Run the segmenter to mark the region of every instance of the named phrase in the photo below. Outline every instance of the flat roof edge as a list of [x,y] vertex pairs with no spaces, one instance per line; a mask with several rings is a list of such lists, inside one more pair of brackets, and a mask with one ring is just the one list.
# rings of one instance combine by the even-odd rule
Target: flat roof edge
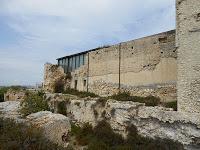
[[[126,43],[124,42],[120,42],[120,43],[108,46],[105,46],[99,47],[85,51],[77,53],[70,55],[69,55],[55,59],[58,60],[70,57],[77,56],[83,54],[85,54],[89,52],[94,51],[101,49],[110,47],[116,45],[120,44],[121,43]],[[176,29],[172,29],[174,30],[171,30],[159,33],[147,36],[136,39],[131,40],[129,41],[125,41],[128,42],[141,39],[150,37],[155,36],[162,34],[169,33],[173,33],[177,30]]]

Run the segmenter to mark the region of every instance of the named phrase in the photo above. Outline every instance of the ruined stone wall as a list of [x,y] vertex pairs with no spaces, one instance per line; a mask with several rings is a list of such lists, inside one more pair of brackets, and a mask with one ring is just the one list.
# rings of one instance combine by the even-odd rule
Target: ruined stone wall
[[74,122],[81,125],[84,123],[89,123],[95,126],[99,121],[104,119],[109,122],[114,131],[119,133],[125,136],[127,135],[127,127],[131,125],[135,125],[141,135],[153,138],[170,139],[177,141],[183,144],[185,148],[189,150],[194,149],[199,149],[200,147],[199,143],[200,135],[200,118],[199,114],[193,113],[180,112],[172,111],[172,109],[160,107],[150,107],[144,106],[144,104],[127,101],[123,102],[113,100],[103,101],[97,98],[92,99],[90,98],[85,98],[81,99],[77,97],[73,97],[69,95],[47,94],[46,96],[52,108],[56,109],[58,102],[65,101],[66,103],[66,108],[67,116]]
[[24,100],[25,96],[25,92],[27,91],[20,89],[18,90],[10,89],[4,94],[4,101],[20,101]]
[[178,50],[178,110],[180,111],[193,112],[200,112],[200,1],[198,0],[176,0],[177,10],[177,45],[176,43]]
[[70,80],[68,76],[64,73],[64,69],[63,68],[58,66],[58,65],[49,64],[45,64],[44,71],[44,77],[43,90],[47,92],[54,92],[56,84],[60,84],[60,86],[63,86],[65,88],[70,87]]

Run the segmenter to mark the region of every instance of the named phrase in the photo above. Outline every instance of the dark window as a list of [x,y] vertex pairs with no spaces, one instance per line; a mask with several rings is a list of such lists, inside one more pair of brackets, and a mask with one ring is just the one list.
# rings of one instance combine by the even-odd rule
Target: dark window
[[84,86],[86,86],[86,80],[84,80],[83,83]]
[[159,40],[160,43],[167,43],[167,37],[160,37]]
[[78,82],[76,79],[75,82],[74,89],[77,90],[77,86]]
[[75,65],[75,69],[79,68],[80,66],[79,60],[79,56],[74,57],[76,58],[75,62],[76,61]]

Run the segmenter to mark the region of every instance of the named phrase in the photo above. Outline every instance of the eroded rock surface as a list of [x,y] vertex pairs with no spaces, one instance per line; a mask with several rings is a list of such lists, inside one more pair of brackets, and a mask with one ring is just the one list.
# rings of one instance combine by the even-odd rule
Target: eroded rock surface
[[18,101],[9,101],[5,102],[1,102],[0,105],[0,117],[9,118],[13,119],[18,118],[21,116],[19,112],[20,108],[20,102]]
[[52,112],[46,111],[43,111],[29,115],[26,117],[26,121],[27,121],[34,125],[35,127],[42,128],[46,137],[47,138],[52,141],[60,145],[62,145],[64,146],[67,142],[69,134],[70,130],[71,132],[71,127],[69,119],[65,116],[60,114],[53,114]]
[[32,127],[43,129],[44,135],[47,139],[53,142],[62,146],[66,146],[68,142],[68,134],[70,130],[71,132],[71,126],[68,117],[65,116],[60,114],[55,114],[51,112],[47,111],[44,111],[32,114],[24,118],[22,118],[20,112],[19,112],[21,107],[20,106],[20,102],[18,101],[6,101],[8,102],[4,102],[0,103],[0,117],[13,119],[14,121],[19,122],[23,122],[27,124],[28,125],[30,124],[34,126]]
[[[104,101],[98,98],[86,98],[82,99],[78,98],[75,98],[65,103],[66,107],[66,111],[71,120],[80,125],[88,122],[94,126],[96,125],[98,121],[105,119],[109,122],[112,128],[117,132],[125,136],[127,135],[127,127],[131,125],[135,125],[141,135],[153,138],[169,139],[180,142],[184,145],[186,149],[191,149],[200,148],[200,119],[200,114],[188,113],[172,111],[173,110],[169,108],[157,107],[148,107],[143,104],[128,101],[128,102],[112,100]],[[59,98],[58,95],[55,100],[52,95],[52,99],[48,99],[52,102],[57,100],[62,101],[62,97]],[[56,107],[56,105],[53,106]]]

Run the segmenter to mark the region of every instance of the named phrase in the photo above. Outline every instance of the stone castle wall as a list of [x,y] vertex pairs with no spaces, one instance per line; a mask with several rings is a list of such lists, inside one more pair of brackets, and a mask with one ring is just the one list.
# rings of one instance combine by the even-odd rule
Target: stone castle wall
[[177,32],[177,36],[178,60],[178,110],[180,111],[193,112],[200,112],[200,1],[198,0],[177,0]]

